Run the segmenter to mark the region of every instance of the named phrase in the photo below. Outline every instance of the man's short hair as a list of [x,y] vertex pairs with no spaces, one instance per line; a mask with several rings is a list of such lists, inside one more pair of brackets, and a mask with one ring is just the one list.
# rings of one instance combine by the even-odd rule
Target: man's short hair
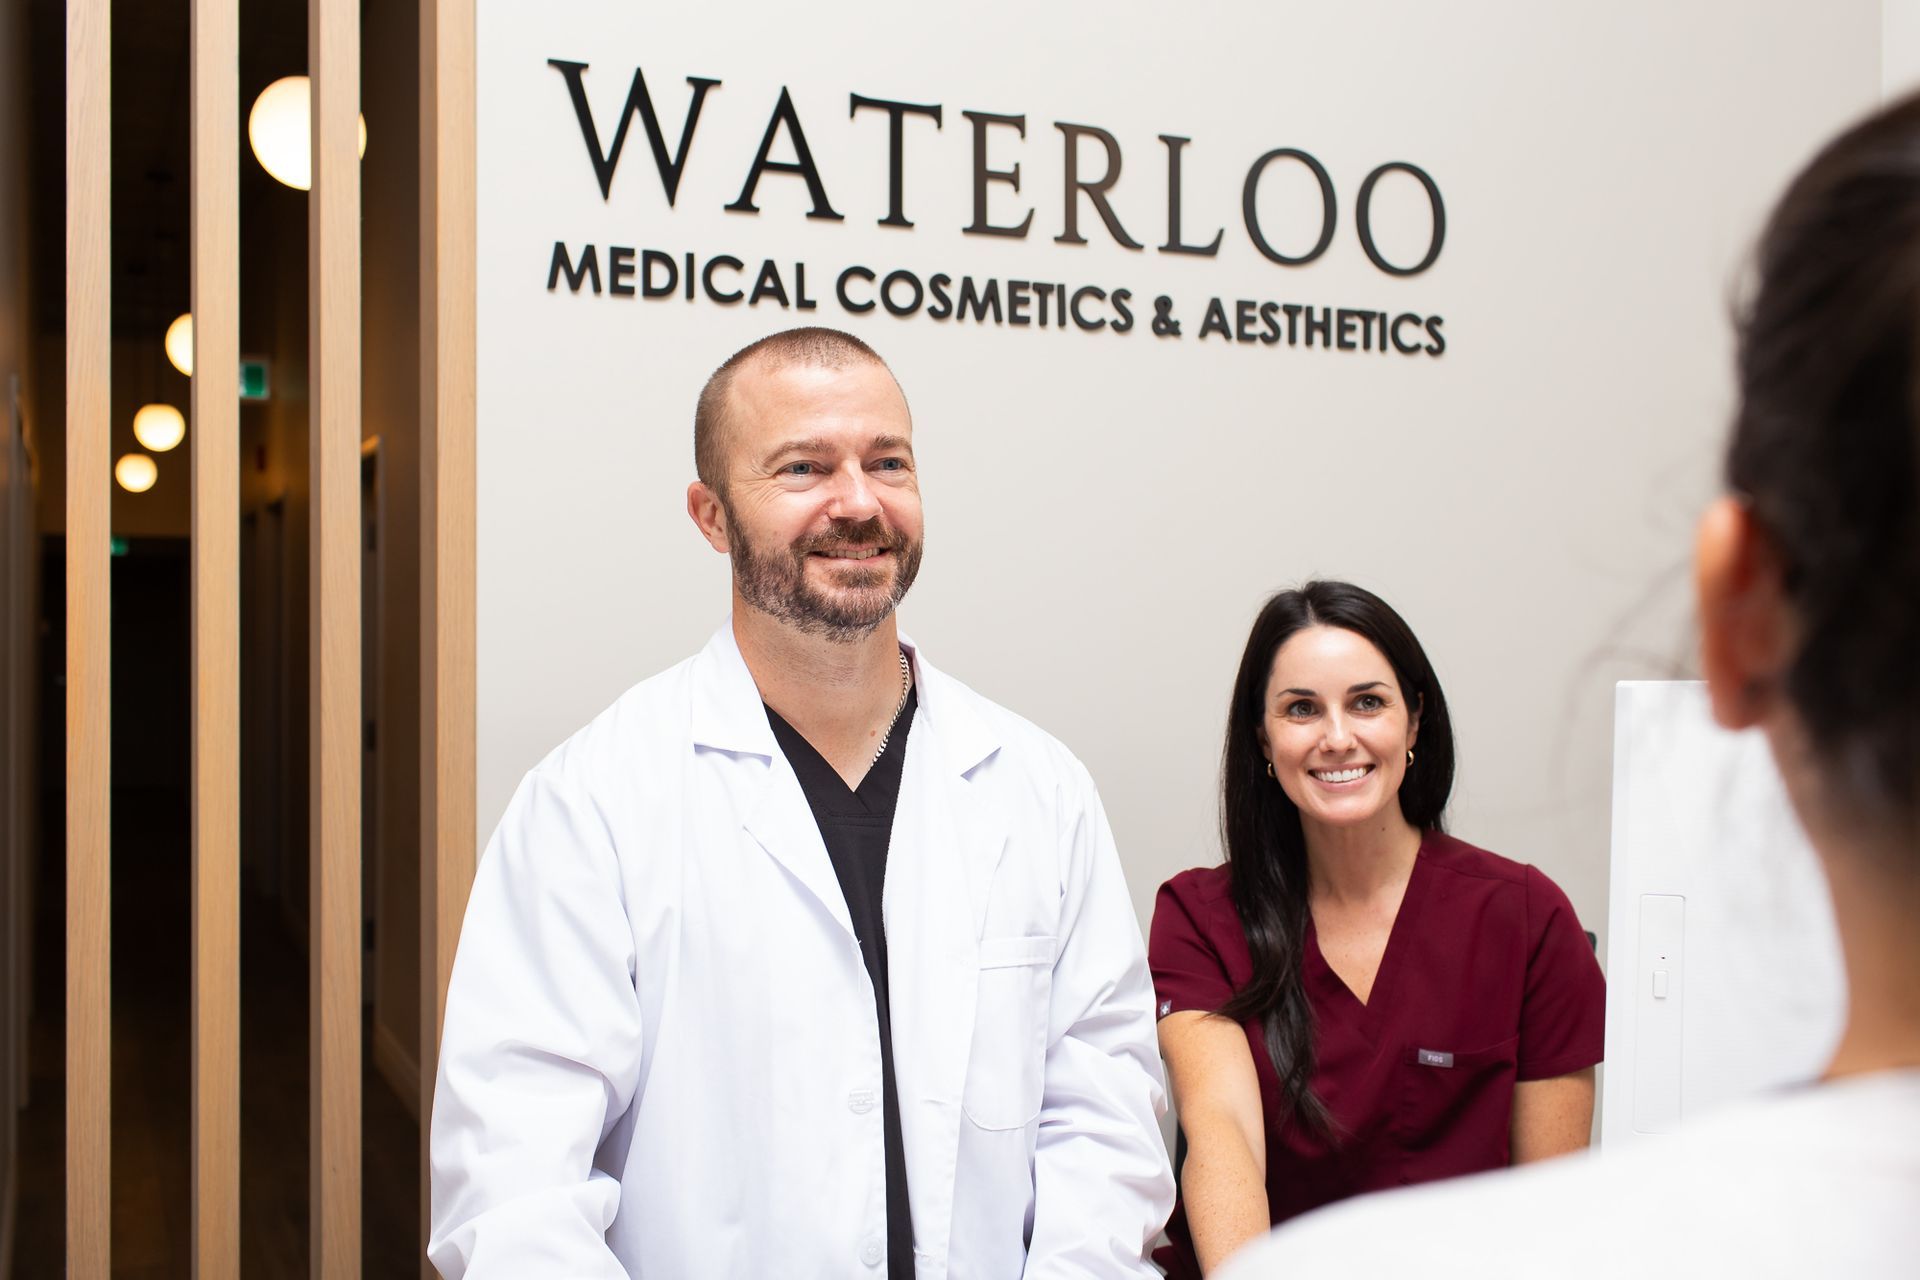
[[735,352],[710,376],[698,399],[694,423],[694,449],[697,478],[717,493],[724,493],[731,384],[740,370],[750,364],[760,364],[772,370],[798,365],[839,369],[867,362],[888,369],[886,362],[863,341],[849,333],[825,327],[802,327],[771,334]]

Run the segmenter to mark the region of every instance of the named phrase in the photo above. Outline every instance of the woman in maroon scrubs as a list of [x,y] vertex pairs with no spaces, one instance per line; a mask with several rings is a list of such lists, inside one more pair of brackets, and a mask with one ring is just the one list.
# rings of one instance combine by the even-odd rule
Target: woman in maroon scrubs
[[1222,817],[1227,863],[1180,873],[1160,889],[1148,947],[1160,1012],[1159,1035],[1185,1143],[1180,1202],[1157,1258],[1179,1280],[1210,1272],[1235,1250],[1283,1220],[1347,1196],[1540,1159],[1587,1145],[1604,1023],[1603,976],[1567,898],[1544,874],[1443,834],[1441,820],[1453,780],[1453,743],[1446,702],[1426,656],[1405,622],[1377,596],[1344,582],[1315,582],[1272,598],[1256,620],[1236,679],[1223,758]]

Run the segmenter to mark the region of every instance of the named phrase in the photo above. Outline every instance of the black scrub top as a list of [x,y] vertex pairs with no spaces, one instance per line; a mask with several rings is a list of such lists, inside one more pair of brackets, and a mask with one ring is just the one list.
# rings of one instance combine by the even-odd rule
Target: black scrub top
[[917,693],[911,688],[883,752],[855,789],[849,789],[832,765],[771,707],[766,708],[769,723],[808,800],[844,896],[874,992],[882,1068],[889,1280],[914,1280],[914,1261],[904,1148],[891,1045],[887,958],[883,909],[885,872],[908,735],[917,705]]

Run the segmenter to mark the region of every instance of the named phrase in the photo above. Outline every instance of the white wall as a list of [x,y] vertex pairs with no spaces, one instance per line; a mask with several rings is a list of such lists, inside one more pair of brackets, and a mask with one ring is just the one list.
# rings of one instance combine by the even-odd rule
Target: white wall
[[1920,0],[1882,0],[1882,97],[1892,98],[1920,87]]
[[[1818,141],[1880,97],[1884,14],[1879,3],[1689,3],[1224,4],[1189,8],[839,5],[831,22],[806,6],[646,7],[606,2],[480,7],[479,831],[489,832],[520,773],[628,685],[698,647],[726,608],[726,569],[684,518],[693,401],[708,371],[735,348],[776,328],[812,321],[854,330],[890,359],[913,404],[929,524],[928,562],[902,616],[936,661],[1064,738],[1101,783],[1144,923],[1157,884],[1180,867],[1217,860],[1213,797],[1225,701],[1247,624],[1268,591],[1315,574],[1349,577],[1384,593],[1427,643],[1455,710],[1461,768],[1452,825],[1462,837],[1547,869],[1593,929],[1605,931],[1611,684],[1623,676],[1672,675],[1692,659],[1684,569],[1693,517],[1714,488],[1729,395],[1728,298],[1764,208]],[[848,264],[1131,288],[1139,327],[1124,335],[847,315],[833,299],[833,275]],[[805,263],[816,312],[548,291],[554,240]],[[1438,359],[1200,340],[1204,300],[1214,296],[1443,315],[1447,349]],[[1339,231],[1324,258],[1298,269],[1262,259],[1240,224],[1241,181],[1252,159],[1274,147],[1304,148],[1327,166],[1339,200]],[[1432,173],[1447,202],[1446,246],[1425,274],[1391,278],[1365,260],[1353,228],[1354,199],[1371,168],[1396,159]],[[604,139],[640,65],[674,149],[694,76],[714,78],[671,209],[637,120],[604,201],[552,57],[578,62]],[[1082,201],[1083,246],[1062,245],[1059,120],[1109,129],[1126,157],[1112,205],[1145,251],[1120,248]],[[757,216],[731,212],[781,86],[789,88],[839,221],[814,220],[798,177],[767,174]],[[1021,165],[1021,189],[992,188],[996,221],[1036,210],[1028,239],[969,236],[972,137],[962,109],[1027,115],[1026,138],[994,133],[992,166]],[[943,105],[944,125],[907,121],[907,229],[886,226],[886,119],[849,113],[849,93]],[[1374,214],[1383,246],[1404,263],[1425,244],[1426,204],[1410,179],[1383,180]],[[1163,133],[1184,136],[1186,239],[1225,229],[1217,258],[1167,255]],[[1277,167],[1261,199],[1270,239],[1299,248],[1318,222],[1309,180]],[[1149,333],[1154,295],[1174,298],[1184,337]]]

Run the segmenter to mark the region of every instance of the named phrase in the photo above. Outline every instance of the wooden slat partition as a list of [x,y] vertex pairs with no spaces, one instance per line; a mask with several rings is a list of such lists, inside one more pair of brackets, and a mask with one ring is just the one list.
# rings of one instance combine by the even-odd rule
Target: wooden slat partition
[[361,1248],[361,755],[359,498],[360,494],[360,180],[357,138],[359,111],[359,0],[309,0],[313,180],[309,202],[310,344],[310,813],[310,1274],[317,1280],[359,1276]]
[[194,341],[192,392],[192,695],[193,897],[192,920],[192,1181],[194,1274],[204,1280],[239,1276],[239,755],[238,22],[238,0],[193,0],[191,71],[191,307]]
[[110,502],[112,481],[110,447],[110,5],[108,0],[70,0],[66,7],[66,294],[67,810],[66,1204],[67,1274],[75,1280],[106,1280],[109,1268],[111,1087],[110,1036]]
[[421,820],[421,1214],[423,1240],[430,1227],[430,1117],[447,987],[475,864],[475,342],[475,7],[471,0],[420,0],[422,492]]

